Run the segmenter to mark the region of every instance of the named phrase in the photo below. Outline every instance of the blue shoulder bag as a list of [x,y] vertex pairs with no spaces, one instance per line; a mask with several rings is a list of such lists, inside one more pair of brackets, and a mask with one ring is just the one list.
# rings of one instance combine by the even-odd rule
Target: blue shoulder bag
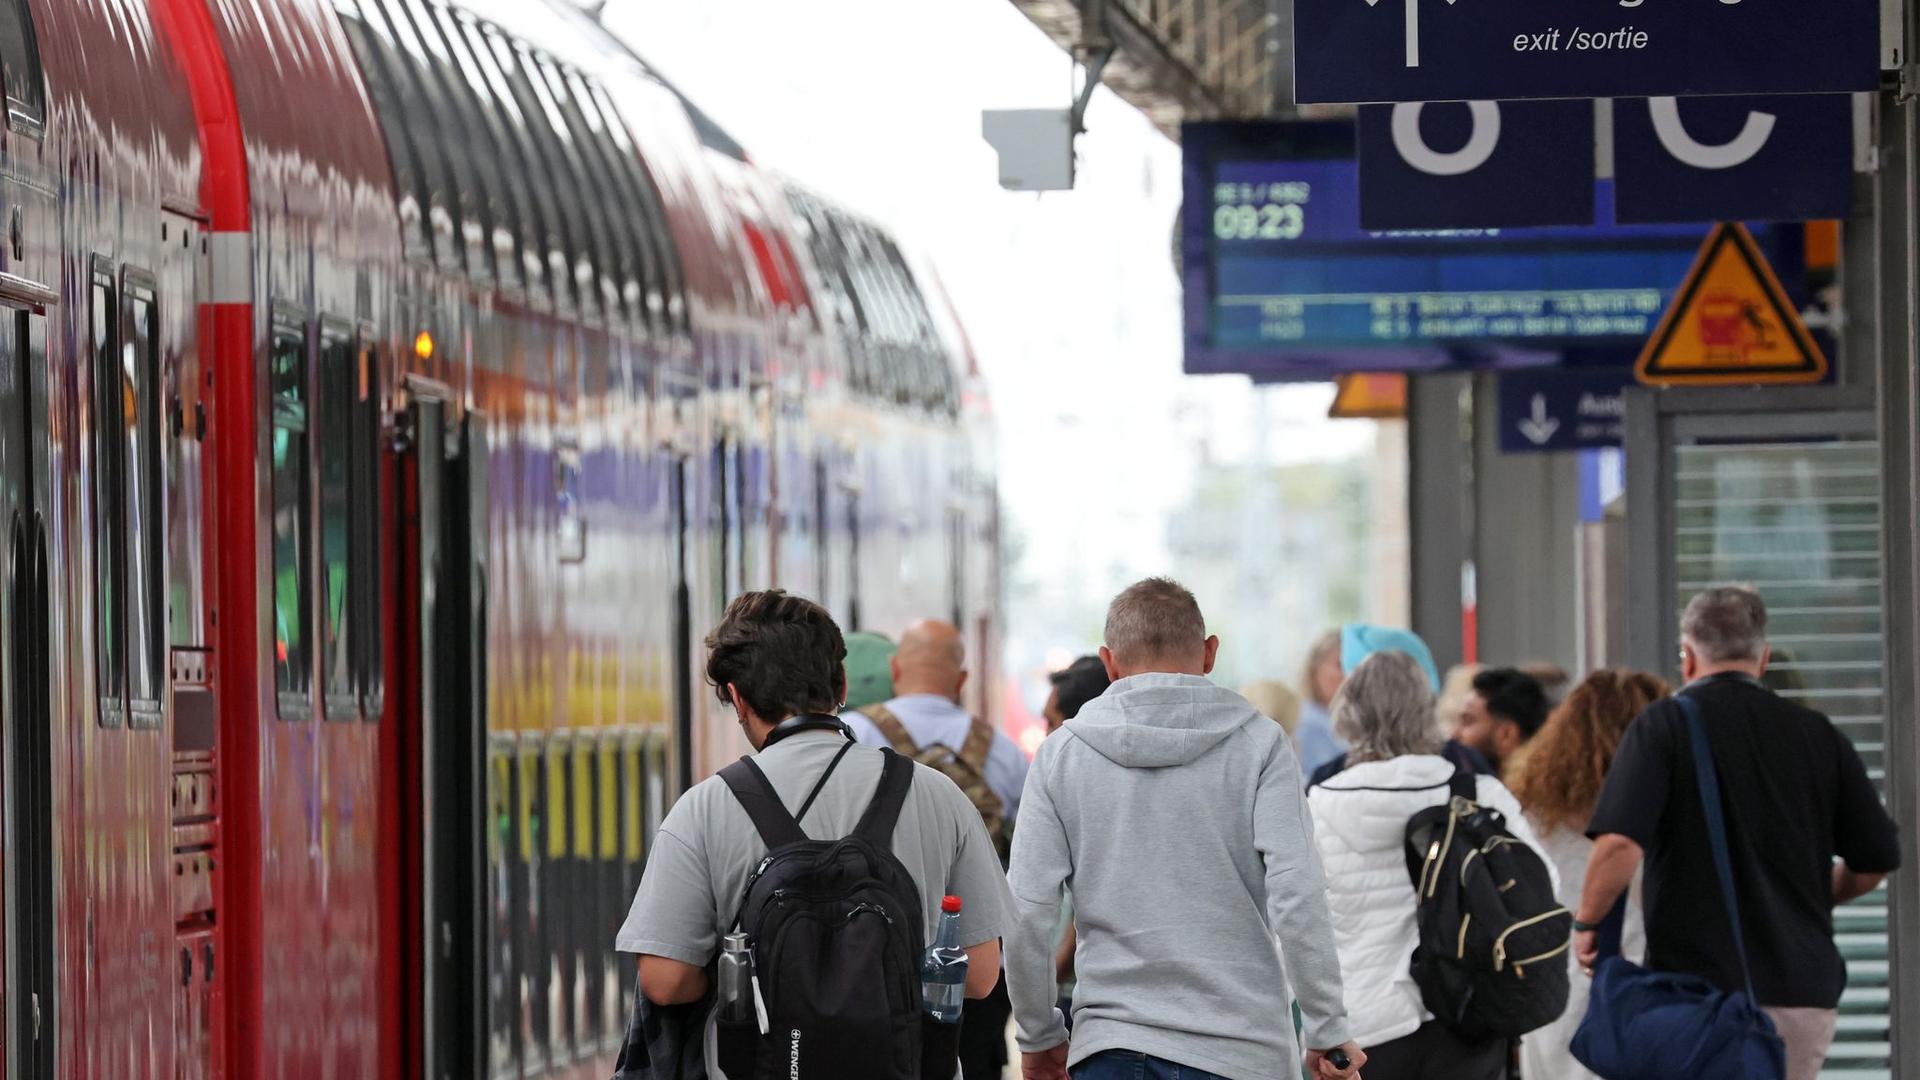
[[1728,992],[1695,975],[1647,970],[1615,954],[1603,956],[1596,965],[1587,1012],[1571,1043],[1573,1056],[1599,1076],[1611,1080],[1780,1080],[1785,1076],[1784,1048],[1771,1020],[1761,1009],[1753,996],[1716,772],[1698,704],[1683,693],[1676,698],[1687,719],[1712,852],[1746,987],[1744,992]]

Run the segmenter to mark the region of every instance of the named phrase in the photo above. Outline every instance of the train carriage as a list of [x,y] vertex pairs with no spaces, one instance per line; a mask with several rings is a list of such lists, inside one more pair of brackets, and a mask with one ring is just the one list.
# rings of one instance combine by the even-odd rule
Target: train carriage
[[990,652],[997,590],[990,461],[981,454],[977,378],[939,292],[884,231],[763,171],[586,14],[562,0],[272,0],[0,0],[0,60],[9,108],[0,173],[0,510],[9,549],[0,630],[6,845],[3,997],[8,1077],[588,1076],[603,1072],[632,993],[633,969],[608,948],[660,820],[677,791],[742,750],[738,731],[697,679],[698,644],[732,593],[774,583],[822,597],[848,625],[894,631],[921,614],[955,617]]

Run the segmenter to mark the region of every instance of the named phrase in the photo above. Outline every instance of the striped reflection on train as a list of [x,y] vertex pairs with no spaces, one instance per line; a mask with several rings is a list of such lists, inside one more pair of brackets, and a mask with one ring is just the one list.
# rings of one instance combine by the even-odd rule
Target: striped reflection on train
[[609,948],[664,811],[683,787],[743,750],[737,728],[697,679],[698,645],[731,594],[775,584],[821,598],[847,626],[893,632],[925,614],[955,619],[981,658],[995,652],[997,523],[987,410],[966,344],[933,274],[877,225],[765,170],[570,0],[0,0],[0,62],[8,108],[0,172],[0,504],[9,568],[0,602],[0,794],[6,801],[0,1045],[8,1077],[361,1078],[602,1075],[621,1031],[634,973]]

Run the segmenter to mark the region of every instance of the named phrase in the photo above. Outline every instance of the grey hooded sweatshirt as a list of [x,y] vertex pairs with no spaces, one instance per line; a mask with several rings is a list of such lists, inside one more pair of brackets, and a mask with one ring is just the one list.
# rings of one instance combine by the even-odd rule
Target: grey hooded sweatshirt
[[1027,779],[1008,877],[1015,903],[1015,931],[1007,943],[1007,977],[1022,1051],[1049,1049],[1068,1037],[1054,1001],[1052,944],[1063,888],[1071,890],[1078,936],[1070,1064],[1110,1048],[1135,1051],[1239,1080],[1262,1080],[1299,1075],[1290,1006],[1296,997],[1304,1013],[1306,1045],[1326,1050],[1347,1041],[1348,1031],[1324,882],[1295,755],[1282,728],[1238,695],[1196,675],[1146,674],[1119,680],[1043,743]]

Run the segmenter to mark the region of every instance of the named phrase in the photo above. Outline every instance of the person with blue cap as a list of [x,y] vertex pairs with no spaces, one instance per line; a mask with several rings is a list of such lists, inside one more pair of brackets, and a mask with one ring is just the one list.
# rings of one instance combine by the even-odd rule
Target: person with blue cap
[[[1424,674],[1432,691],[1437,694],[1441,686],[1438,669],[1424,640],[1410,630],[1353,622],[1342,627],[1340,634],[1340,658],[1343,671],[1349,674],[1370,656],[1384,652],[1400,652],[1414,660]],[[1462,770],[1475,775],[1495,775],[1495,769],[1485,756],[1474,749],[1449,738],[1440,754]],[[1347,766],[1345,754],[1312,770],[1309,776],[1308,787],[1316,786],[1337,775]]]

